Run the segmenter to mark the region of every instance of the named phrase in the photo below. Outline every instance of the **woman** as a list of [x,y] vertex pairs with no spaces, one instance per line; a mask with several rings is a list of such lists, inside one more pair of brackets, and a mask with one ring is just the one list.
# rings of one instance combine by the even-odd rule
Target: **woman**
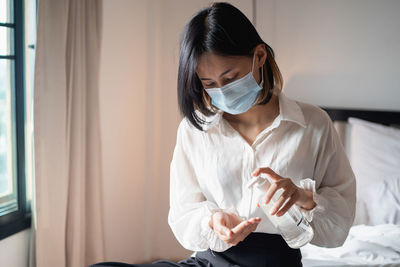
[[318,107],[295,101],[285,96],[281,91],[283,84],[282,77],[274,58],[274,51],[260,37],[254,27],[242,12],[228,3],[215,3],[200,11],[187,23],[182,36],[178,77],[178,98],[180,110],[184,117],[178,128],[176,144],[170,168],[170,207],[168,222],[176,238],[183,247],[194,252],[190,257],[176,263],[164,259],[150,264],[126,265],[119,263],[102,263],[103,266],[275,266],[302,266],[300,250],[290,248],[259,207],[257,201],[260,197],[245,185],[251,178],[262,173],[270,177],[273,183],[262,197],[267,204],[279,187],[284,192],[272,209],[273,216],[281,216],[293,205],[297,205],[315,231],[311,244],[327,247],[334,247],[342,245],[354,220],[355,202],[355,179],[337,134],[327,114]]

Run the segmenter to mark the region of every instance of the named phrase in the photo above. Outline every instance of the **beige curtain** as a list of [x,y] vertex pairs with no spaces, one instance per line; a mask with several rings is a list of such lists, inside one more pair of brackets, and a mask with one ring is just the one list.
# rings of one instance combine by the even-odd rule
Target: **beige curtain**
[[102,13],[102,0],[40,0],[38,10],[37,46],[35,72],[34,118],[35,136],[35,215],[36,221],[32,230],[36,240],[36,267],[80,267],[104,260],[104,251],[101,156],[98,93],[99,65]]

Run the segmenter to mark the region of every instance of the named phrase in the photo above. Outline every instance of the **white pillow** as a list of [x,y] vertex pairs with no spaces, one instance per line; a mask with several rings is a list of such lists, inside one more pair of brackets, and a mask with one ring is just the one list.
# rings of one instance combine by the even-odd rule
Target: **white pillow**
[[[390,127],[370,122],[355,118],[348,118],[349,125],[345,132],[348,136],[347,153],[357,181],[357,203],[356,216],[354,224],[361,224],[374,225],[382,223],[393,223],[400,224],[399,209],[399,202],[396,203],[396,198],[390,197],[400,195],[400,191],[398,179],[400,176],[400,130]],[[380,218],[376,218],[376,214],[379,214]]]
[[370,194],[372,197],[369,201],[368,209],[369,213],[369,223],[373,225],[388,224],[399,224],[400,220],[400,176],[398,177],[389,177],[389,179],[386,179],[375,188],[371,187],[369,188],[373,190]]

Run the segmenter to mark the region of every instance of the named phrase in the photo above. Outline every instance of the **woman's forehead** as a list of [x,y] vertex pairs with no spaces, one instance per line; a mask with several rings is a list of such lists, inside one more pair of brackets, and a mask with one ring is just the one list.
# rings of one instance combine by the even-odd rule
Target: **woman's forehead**
[[246,66],[248,62],[248,58],[244,56],[223,56],[215,54],[216,53],[205,52],[198,59],[196,71],[200,77],[206,77],[219,75],[220,72],[225,70],[229,68],[233,69],[234,68],[239,68],[242,66]]

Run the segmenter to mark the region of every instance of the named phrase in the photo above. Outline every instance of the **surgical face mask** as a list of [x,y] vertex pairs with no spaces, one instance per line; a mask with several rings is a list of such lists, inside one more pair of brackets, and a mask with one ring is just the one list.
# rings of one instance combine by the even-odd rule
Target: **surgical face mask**
[[262,80],[259,86],[252,73],[254,66],[254,61],[255,57],[253,56],[252,70],[248,74],[241,78],[237,80],[218,88],[213,88],[205,89],[207,93],[208,93],[212,100],[212,104],[221,110],[231,114],[240,114],[245,112],[249,110],[254,104],[257,98],[258,94],[262,89],[263,83],[263,71],[262,74]]

